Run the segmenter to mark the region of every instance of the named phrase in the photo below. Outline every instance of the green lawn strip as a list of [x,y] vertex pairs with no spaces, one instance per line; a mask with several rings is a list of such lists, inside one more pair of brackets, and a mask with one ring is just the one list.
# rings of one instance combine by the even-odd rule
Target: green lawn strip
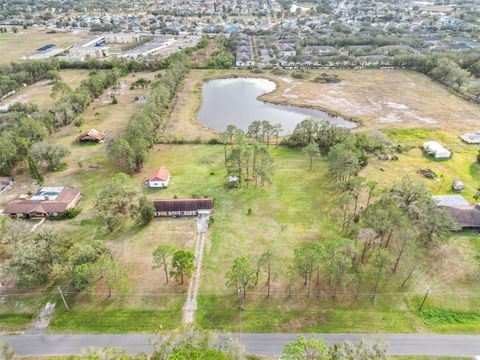
[[6,313],[0,313],[0,332],[10,331],[14,331],[24,329],[32,321],[34,317],[34,313],[13,313],[10,312]]
[[[266,304],[261,306],[246,305],[240,315],[238,303],[233,295],[227,300],[214,295],[200,296],[198,300],[199,309],[197,315],[197,321],[201,327],[212,329],[217,328],[227,331],[240,331],[240,326],[242,332],[311,332],[334,333],[343,332],[362,333],[374,332],[395,333],[408,333],[420,331],[423,325],[420,319],[408,311],[397,311],[382,307],[370,308],[359,307],[355,308],[349,308],[340,304],[336,307],[320,304],[316,306],[317,310],[312,310],[312,307],[307,305],[301,310],[296,303],[289,306],[297,306],[297,309],[288,309],[289,305],[277,306],[281,303],[274,302],[270,305]],[[291,302],[298,303],[292,298]]]
[[92,333],[126,333],[131,332],[156,333],[165,330],[170,330],[175,328],[180,325],[181,319],[181,313],[179,309],[175,310],[151,310],[133,309],[111,308],[96,308],[94,309],[73,309],[69,312],[63,311],[58,312],[49,328],[52,332],[69,332]]

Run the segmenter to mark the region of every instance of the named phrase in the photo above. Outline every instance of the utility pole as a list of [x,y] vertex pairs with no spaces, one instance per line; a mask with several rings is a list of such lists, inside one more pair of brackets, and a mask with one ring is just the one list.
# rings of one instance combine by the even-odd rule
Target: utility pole
[[58,286],[58,290],[60,294],[63,301],[65,307],[68,312],[69,310],[69,308],[63,294],[60,286]]
[[430,288],[429,288],[426,293],[419,308],[418,309],[419,312],[421,312],[424,304],[429,294],[430,290]]

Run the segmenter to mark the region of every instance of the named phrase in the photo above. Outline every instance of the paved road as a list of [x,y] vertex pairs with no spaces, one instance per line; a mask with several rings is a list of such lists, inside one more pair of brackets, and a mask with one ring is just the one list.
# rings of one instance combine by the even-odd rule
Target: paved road
[[[0,341],[6,341],[12,345],[20,356],[36,356],[75,355],[80,354],[83,347],[94,346],[98,347],[109,346],[120,346],[125,348],[129,354],[135,354],[143,351],[148,353],[152,350],[149,341],[154,335],[129,334],[125,335],[56,335],[52,334],[42,335],[25,335],[14,336],[0,336]],[[321,337],[332,343],[342,342],[346,340],[357,342],[364,338],[380,339],[388,343],[388,352],[392,355],[430,355],[471,356],[480,355],[480,336],[458,335],[391,334],[373,335],[331,334],[318,334],[314,337]],[[238,334],[248,353],[268,355],[274,356],[279,355],[285,343],[295,338],[295,334]]]

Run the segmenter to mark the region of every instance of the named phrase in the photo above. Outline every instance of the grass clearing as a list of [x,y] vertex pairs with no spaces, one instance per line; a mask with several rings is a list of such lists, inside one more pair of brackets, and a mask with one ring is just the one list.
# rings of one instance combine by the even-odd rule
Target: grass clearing
[[7,313],[0,313],[0,333],[4,333],[17,331],[23,329],[30,324],[34,317],[34,313],[24,312],[11,312]]
[[[49,80],[43,80],[33,84],[22,88],[13,95],[0,102],[0,108],[6,108],[15,103],[32,103],[37,105],[41,109],[47,109],[52,107],[55,103],[55,99],[50,96],[51,94],[54,83]],[[88,70],[60,70],[61,80],[73,89],[77,88],[80,85],[81,81],[88,77]]]
[[73,309],[69,312],[60,312],[56,314],[55,319],[49,329],[54,332],[59,331],[77,332],[82,333],[86,332],[91,333],[124,333],[128,332],[143,333],[156,333],[167,330],[170,330],[180,325],[181,320],[180,311],[175,312],[170,310],[124,309],[126,308],[99,308],[95,309]]
[[[287,75],[277,76],[267,72],[256,74],[246,70],[193,70],[186,80],[184,88],[179,94],[178,105],[173,112],[172,117],[176,134],[190,139],[200,138],[208,140],[215,134],[196,122],[196,113],[201,104],[201,88],[204,81],[210,79],[235,76],[240,77],[258,77],[270,79],[278,85],[274,92],[261,96],[261,100],[268,101],[279,104],[316,108],[351,119],[356,119],[362,123],[360,130],[403,128],[441,128],[445,131],[456,135],[469,131],[478,130],[477,115],[480,111],[480,106],[467,102],[425,76],[416,72],[396,70],[318,70],[312,71],[309,79],[293,79]],[[344,81],[334,84],[319,84],[310,80],[322,72],[337,74]]]
[[9,32],[0,34],[0,52],[2,55],[0,58],[0,63],[7,63],[21,60],[23,56],[27,56],[35,52],[39,48],[48,44],[54,44],[58,48],[66,48],[71,46],[78,42],[83,40],[89,37],[88,31],[83,30],[63,31],[57,31],[50,34],[48,29],[30,28],[28,29],[19,29],[18,33]]

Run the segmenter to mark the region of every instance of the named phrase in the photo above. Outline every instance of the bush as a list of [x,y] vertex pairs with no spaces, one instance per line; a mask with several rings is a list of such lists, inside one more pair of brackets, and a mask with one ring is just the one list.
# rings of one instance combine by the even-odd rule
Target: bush
[[213,145],[222,144],[222,142],[216,138],[211,138],[208,142],[209,145]]
[[57,220],[72,219],[79,215],[81,212],[82,211],[81,208],[69,208],[71,209],[67,209],[63,214],[49,216],[48,219],[51,220]]
[[308,71],[302,70],[295,70],[297,71],[292,71],[291,76],[292,77],[296,79],[305,79],[309,77],[310,73]]
[[68,164],[66,162],[63,162],[58,165],[59,166],[52,167],[54,166],[49,166],[47,167],[48,171],[55,172],[59,172],[64,170],[68,168]]
[[214,217],[212,216],[210,216],[208,222],[209,225],[213,225],[215,221]]

